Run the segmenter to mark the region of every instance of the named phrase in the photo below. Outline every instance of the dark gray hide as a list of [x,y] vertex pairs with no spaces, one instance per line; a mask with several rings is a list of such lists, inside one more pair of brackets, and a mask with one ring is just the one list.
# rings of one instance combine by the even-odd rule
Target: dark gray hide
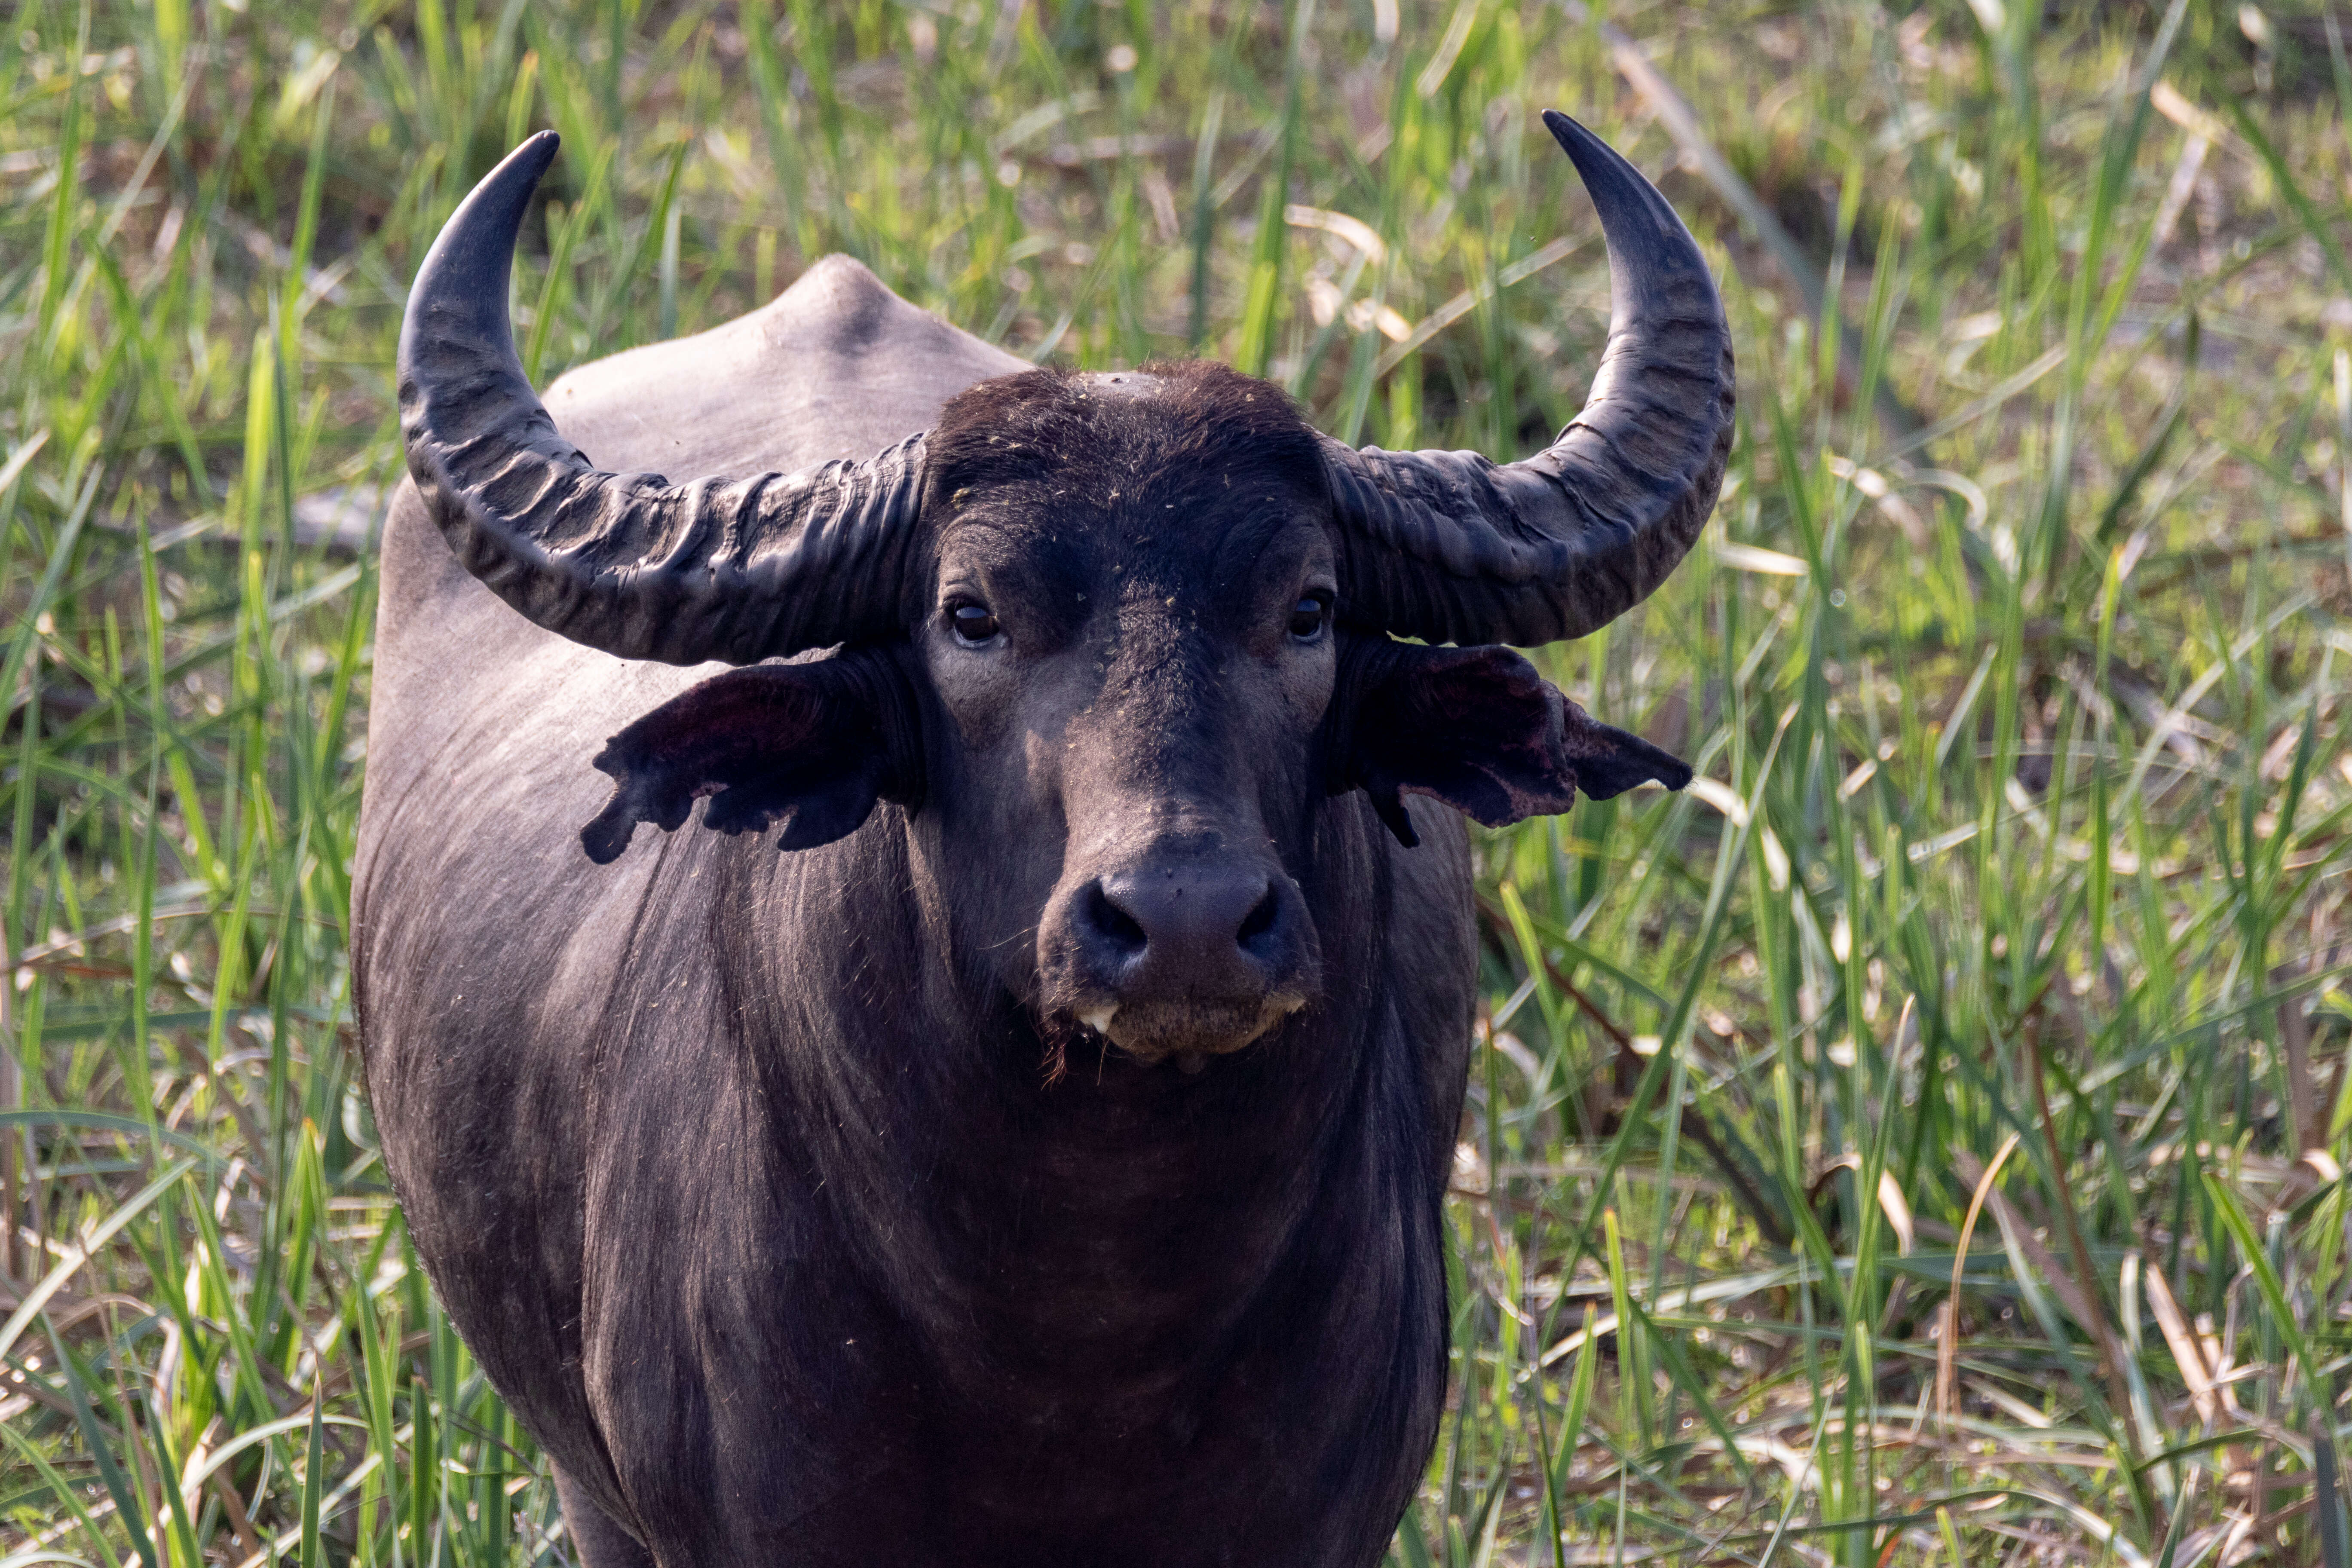
[[[1499,648],[1419,649],[1339,624],[1283,641],[1298,593],[1379,595],[1328,509],[1333,487],[1388,487],[1384,527],[1410,552],[1447,487],[1490,480],[1448,455],[1426,482],[1379,478],[1414,456],[1325,457],[1273,388],[1186,366],[1125,383],[1044,375],[961,393],[1029,367],[899,300],[854,261],[832,258],[769,307],[698,337],[617,355],[563,376],[544,397],[555,428],[604,469],[748,476],[866,459],[931,430],[924,516],[908,625],[819,660],[690,668],[658,663],[665,620],[638,621],[625,659],[540,629],[481,585],[405,486],[388,525],[353,911],[361,1020],[375,1117],[420,1255],[485,1370],[558,1467],[570,1528],[593,1568],[904,1564],[1369,1564],[1378,1561],[1430,1450],[1444,1391],[1446,1319],[1438,1212],[1460,1110],[1476,971],[1464,811],[1501,822],[1686,770],[1580,713]],[[1097,948],[1181,889],[1232,902],[1267,1005],[1222,1025],[1198,996],[1205,969],[1121,982],[1118,1047],[1082,1024],[1106,994]],[[963,659],[944,616],[967,581],[1049,646],[1055,692]],[[1591,603],[1619,609],[1649,590],[1704,518],[1727,440],[1728,359],[1691,439],[1715,464],[1656,544]],[[1496,613],[1509,625],[1582,625],[1591,606],[1527,611],[1524,593]],[[1245,440],[1186,444],[1210,413]],[[1248,504],[1212,505],[1231,474]]]

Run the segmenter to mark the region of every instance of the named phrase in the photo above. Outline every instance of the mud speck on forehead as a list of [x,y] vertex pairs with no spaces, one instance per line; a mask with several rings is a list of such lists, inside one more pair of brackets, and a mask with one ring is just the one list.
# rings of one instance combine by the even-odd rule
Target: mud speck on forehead
[[1158,395],[1165,390],[1165,384],[1160,376],[1145,371],[1088,374],[1080,379],[1084,392],[1105,396],[1141,399]]

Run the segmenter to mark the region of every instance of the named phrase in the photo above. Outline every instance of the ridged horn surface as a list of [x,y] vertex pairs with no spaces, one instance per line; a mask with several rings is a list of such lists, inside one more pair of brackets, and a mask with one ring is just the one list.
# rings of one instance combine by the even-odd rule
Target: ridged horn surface
[[1584,408],[1544,453],[1501,466],[1475,452],[1359,450],[1325,438],[1326,474],[1344,534],[1343,612],[1355,621],[1435,642],[1537,644],[1589,634],[1648,596],[1688,551],[1715,505],[1732,437],[1735,391],[1732,347],[1720,300],[1702,253],[1668,203],[1638,171],[1592,133],[1564,115],[1546,110],[1543,121],[1573,162],[1597,208],[1608,250],[1613,299],[1609,342]]
[[468,570],[521,614],[551,632],[621,657],[688,665],[717,659],[737,664],[891,632],[902,618],[901,583],[919,508],[924,449],[919,434],[864,462],[833,462],[802,473],[699,479],[676,486],[659,475],[604,473],[558,432],[516,357],[507,308],[513,248],[530,197],[557,152],[558,137],[542,132],[514,151],[463,202],[429,250],[409,298],[398,350],[399,400],[408,465],[430,515]]

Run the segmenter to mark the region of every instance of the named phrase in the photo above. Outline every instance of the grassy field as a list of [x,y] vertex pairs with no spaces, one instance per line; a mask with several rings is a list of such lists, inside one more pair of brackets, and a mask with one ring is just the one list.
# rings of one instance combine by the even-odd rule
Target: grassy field
[[1482,838],[1487,994],[1453,1202],[1456,1395],[1396,1563],[1598,1563],[2348,1564],[2340,1489],[2352,1158],[2352,68],[2326,17],[2223,5],[1619,5],[1604,16],[1536,0],[606,2],[21,0],[0,30],[0,1564],[506,1566],[567,1560],[546,1471],[437,1311],[389,1200],[357,1079],[345,954],[348,861],[363,768],[376,522],[399,462],[390,361],[406,282],[443,216],[504,148],[550,124],[565,146],[518,272],[518,328],[534,374],[719,321],[767,299],[824,251],[855,253],[905,295],[1034,359],[1100,366],[1196,352],[1274,377],[1345,437],[1522,455],[1576,411],[1606,325],[1598,230],[1535,111],[1584,117],[1658,178],[1719,263],[1740,353],[1743,422],[1717,522],[1644,610],[1544,661],[1588,708],[1680,750],[1704,779]]

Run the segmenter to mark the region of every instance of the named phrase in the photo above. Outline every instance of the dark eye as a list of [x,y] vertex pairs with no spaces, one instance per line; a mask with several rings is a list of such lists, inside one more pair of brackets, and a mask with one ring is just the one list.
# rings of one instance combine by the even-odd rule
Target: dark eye
[[951,612],[951,625],[958,639],[967,645],[975,646],[985,643],[996,636],[999,628],[997,618],[984,606],[968,604],[957,606]]
[[1292,636],[1302,640],[1313,639],[1323,628],[1328,611],[1328,602],[1321,598],[1309,596],[1297,601],[1289,616],[1289,631]]

